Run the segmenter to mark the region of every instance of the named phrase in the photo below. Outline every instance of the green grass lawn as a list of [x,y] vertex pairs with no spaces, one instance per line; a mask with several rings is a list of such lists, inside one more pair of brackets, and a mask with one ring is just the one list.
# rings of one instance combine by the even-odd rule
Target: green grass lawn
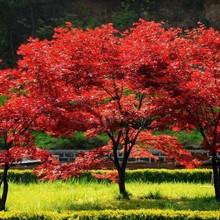
[[124,200],[120,198],[117,184],[89,182],[84,181],[66,182],[57,181],[52,183],[44,183],[20,184],[10,183],[9,197],[7,203],[7,210],[12,211],[51,211],[58,212],[80,210],[92,210],[115,209],[140,209],[144,208],[149,209],[161,209],[184,210],[220,210],[220,203],[215,201],[213,186],[210,184],[175,183],[162,183],[160,184],[135,182],[131,183],[127,183],[127,190],[131,195],[129,200]]

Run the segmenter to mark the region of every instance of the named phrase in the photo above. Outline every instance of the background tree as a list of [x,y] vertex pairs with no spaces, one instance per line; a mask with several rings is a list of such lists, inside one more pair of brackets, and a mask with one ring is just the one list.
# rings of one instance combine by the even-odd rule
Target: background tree
[[[176,30],[172,35],[172,29],[168,30],[164,29],[158,24],[141,21],[134,29],[124,42],[125,54],[124,56],[129,59],[127,64],[133,71],[133,73],[139,81],[142,88],[154,87],[157,91],[157,97],[159,105],[156,105],[159,117],[154,125],[158,127],[162,127],[171,128],[176,131],[181,130],[191,131],[196,128],[201,134],[203,138],[202,147],[210,152],[214,177],[214,181],[215,195],[216,199],[220,200],[219,169],[219,161],[218,154],[219,150],[220,118],[219,107],[220,105],[219,82],[220,37],[219,32],[211,28],[207,29],[202,26],[189,31]],[[155,38],[149,38],[146,34],[151,28],[155,34]],[[152,59],[152,63],[149,62],[149,57],[153,52],[157,57],[156,61]],[[169,37],[169,41],[164,40],[165,33]]]
[[31,130],[34,126],[35,121],[39,116],[40,107],[36,105],[36,100],[32,100],[28,98],[20,97],[13,97],[8,100],[4,105],[0,106],[0,116],[1,120],[0,127],[0,137],[3,138],[3,149],[0,154],[0,165],[4,167],[4,170],[1,177],[0,182],[0,187],[3,183],[2,195],[0,199],[0,210],[5,210],[5,206],[7,198],[8,192],[8,176],[7,178],[9,168],[15,163],[19,163],[23,159],[27,158],[34,159],[39,159],[43,162],[44,161],[53,159],[50,154],[42,150],[36,148],[34,142],[31,132]]
[[[4,168],[0,181],[0,186],[4,185],[2,189],[2,194],[0,198],[0,210],[5,210],[5,208],[8,192],[8,171],[12,165],[19,162],[23,159],[27,158],[40,159],[41,161],[54,160],[50,155],[50,154],[43,150],[37,149],[34,143],[34,139],[32,136],[32,129],[39,128],[41,117],[45,110],[43,106],[45,103],[41,100],[32,99],[26,91],[22,91],[21,87],[17,87],[17,81],[20,77],[21,73],[15,69],[8,69],[0,71],[0,82],[1,86],[0,93],[1,100],[0,111],[0,137],[2,140],[2,148],[0,154],[0,166]],[[20,83],[19,86],[23,86]]]

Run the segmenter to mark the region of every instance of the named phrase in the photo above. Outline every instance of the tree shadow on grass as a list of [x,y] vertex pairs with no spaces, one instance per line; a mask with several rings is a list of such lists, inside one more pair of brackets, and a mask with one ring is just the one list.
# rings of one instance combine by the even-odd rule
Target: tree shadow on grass
[[106,201],[102,203],[98,202],[90,202],[79,204],[74,204],[74,200],[73,202],[68,204],[68,205],[65,209],[66,211],[81,210],[96,210],[113,209],[111,210],[120,209],[124,210],[135,209],[161,209],[166,210],[164,209],[177,210],[189,210],[196,211],[194,210],[205,211],[209,211],[220,210],[220,202],[218,202],[212,197],[189,198],[184,198],[174,199],[164,198],[152,199],[141,197],[139,198],[132,198],[129,200],[117,200],[117,199]]

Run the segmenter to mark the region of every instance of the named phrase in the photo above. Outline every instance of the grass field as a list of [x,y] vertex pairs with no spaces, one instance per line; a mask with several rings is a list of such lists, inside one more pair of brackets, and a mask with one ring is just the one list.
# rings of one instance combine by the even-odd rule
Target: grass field
[[130,200],[125,200],[121,199],[118,193],[118,184],[89,182],[89,183],[85,181],[65,182],[58,181],[53,183],[44,183],[20,184],[10,183],[9,195],[7,203],[7,210],[12,211],[51,211],[58,212],[78,210],[91,210],[114,209],[139,209],[144,208],[182,210],[220,210],[220,203],[215,201],[214,196],[213,186],[210,184],[175,183],[163,183],[159,184],[135,182],[127,183],[127,189],[130,194],[131,192]]

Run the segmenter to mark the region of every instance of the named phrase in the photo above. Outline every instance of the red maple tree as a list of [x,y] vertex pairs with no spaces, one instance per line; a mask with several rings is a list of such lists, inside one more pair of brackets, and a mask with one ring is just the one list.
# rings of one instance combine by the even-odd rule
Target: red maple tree
[[[161,149],[164,153],[173,157],[181,164],[193,165],[196,161],[192,160],[190,153],[184,150],[181,145],[177,143],[175,138],[166,136],[153,136],[151,124],[155,117],[159,117],[155,112],[155,97],[150,95],[150,90],[148,91],[138,87],[139,81],[135,81],[131,76],[132,70],[124,67],[127,61],[121,57],[123,49],[119,32],[110,25],[106,25],[102,27],[93,30],[89,29],[85,31],[73,28],[69,23],[67,28],[57,28],[54,37],[51,41],[40,41],[37,39],[30,39],[29,44],[21,46],[19,54],[24,56],[19,63],[19,67],[22,74],[22,80],[25,84],[25,87],[33,97],[41,97],[48,102],[54,111],[58,112],[52,121],[58,118],[62,115],[65,128],[66,134],[72,132],[77,129],[87,129],[86,135],[95,135],[99,133],[105,133],[109,136],[110,140],[109,144],[101,149],[99,153],[103,152],[103,156],[110,158],[116,167],[118,174],[118,180],[120,193],[126,198],[128,195],[125,188],[125,172],[128,160],[130,155],[137,156],[145,155],[145,156],[157,158],[150,153],[151,148]],[[60,177],[67,178],[69,175],[67,169],[71,175],[79,175],[81,172],[78,158],[73,165],[71,171],[71,165],[67,164],[63,165],[49,166],[49,169],[56,169],[56,175],[55,172],[46,171],[46,166],[42,167],[46,178],[54,179]],[[149,65],[156,69],[161,69],[161,63],[157,61],[158,55],[151,52],[148,58]],[[168,34],[162,34],[163,38],[168,41],[175,33],[171,32]],[[57,134],[65,134],[60,126],[55,126]],[[149,29],[149,39],[152,33],[152,39],[157,39]],[[85,170],[93,167],[89,166],[80,166]],[[118,152],[122,153],[122,159],[119,159]],[[50,129],[49,123],[46,123],[48,127]],[[88,153],[84,156],[89,157]],[[98,152],[92,151],[93,154]]]
[[2,194],[0,200],[0,210],[5,210],[5,206],[7,198],[8,192],[8,171],[10,167],[16,164],[19,164],[22,159],[40,159],[43,163],[43,161],[54,160],[50,155],[50,154],[43,150],[37,149],[34,143],[34,140],[31,133],[36,124],[36,120],[41,113],[41,109],[38,104],[37,101],[24,96],[20,96],[12,95],[4,104],[0,106],[0,136],[2,139],[2,148],[0,154],[0,166],[4,168],[0,181],[0,187],[3,183],[3,187]]
[[[166,30],[159,24],[140,21],[134,29],[124,41],[124,57],[127,67],[133,70],[131,76],[135,76],[141,88],[146,89],[150,88],[157,89],[157,101],[155,104],[159,116],[154,124],[155,127],[168,128],[175,130],[184,130],[191,131],[196,128],[201,134],[203,138],[202,148],[209,151],[212,161],[212,165],[214,177],[214,181],[215,195],[216,199],[220,200],[220,180],[219,159],[218,155],[220,144],[220,113],[219,109],[220,103],[220,92],[219,88],[220,80],[219,72],[220,54],[220,34],[212,28],[208,29],[201,25],[197,28],[183,31],[178,30],[174,32],[170,29]],[[154,29],[155,37],[153,41],[146,35],[150,29]],[[149,61],[149,56],[156,53],[157,57],[153,66]],[[169,38],[167,42],[164,38],[165,33]]]
[[0,198],[0,210],[5,210],[8,192],[8,170],[13,166],[20,163],[23,159],[38,159],[43,162],[47,161],[51,161],[55,162],[56,159],[51,156],[47,151],[36,148],[32,134],[32,129],[39,129],[45,120],[43,120],[47,114],[48,109],[45,101],[41,99],[36,99],[30,96],[27,90],[24,89],[24,82],[21,83],[20,79],[21,77],[21,72],[17,69],[6,69],[4,70],[0,70],[0,82],[1,86],[0,93],[1,102],[0,109],[0,132],[1,144],[0,161],[0,165],[3,169],[0,180],[0,186],[4,185],[3,186],[2,194]]

